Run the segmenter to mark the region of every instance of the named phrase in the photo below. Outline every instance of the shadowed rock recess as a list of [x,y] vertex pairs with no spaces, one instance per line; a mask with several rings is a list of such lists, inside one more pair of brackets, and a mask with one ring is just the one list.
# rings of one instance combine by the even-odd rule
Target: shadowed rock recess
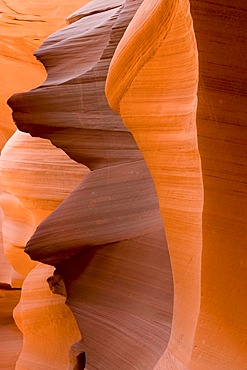
[[17,128],[32,135],[49,139],[56,146],[62,149],[73,159],[88,166],[91,171],[59,207],[41,223],[27,245],[26,252],[34,259],[56,267],[56,273],[63,278],[67,294],[67,303],[74,314],[84,339],[84,344],[78,343],[71,347],[70,356],[75,357],[79,368],[84,368],[85,357],[83,351],[85,346],[87,369],[134,369],[149,370],[153,368],[167,347],[171,329],[173,298],[173,287],[170,263],[163,225],[153,182],[140,151],[130,133],[116,114],[110,108],[105,97],[105,81],[112,56],[125,30],[142,1],[116,1],[92,1],[69,17],[69,25],[48,38],[36,53],[37,58],[44,64],[48,74],[47,80],[38,88],[27,93],[14,95],[9,101]]

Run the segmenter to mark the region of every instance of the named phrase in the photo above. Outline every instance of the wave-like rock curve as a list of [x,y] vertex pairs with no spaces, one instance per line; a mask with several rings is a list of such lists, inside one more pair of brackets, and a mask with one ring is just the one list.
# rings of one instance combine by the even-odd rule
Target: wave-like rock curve
[[[246,240],[246,140],[246,85],[245,81],[246,59],[243,55],[246,51],[246,3],[225,1],[163,0],[149,0],[143,2],[117,48],[109,70],[106,92],[111,107],[120,114],[137,141],[154,179],[167,236],[174,277],[174,312],[171,338],[167,350],[155,369],[173,369],[218,370],[245,369],[247,361],[246,332],[246,273],[243,266],[246,254],[243,240]],[[193,28],[190,12],[190,4],[194,22]],[[194,30],[198,43],[198,49],[195,42]],[[197,91],[199,100],[197,110]],[[197,57],[198,51],[200,64]]]
[[42,86],[28,93],[15,95],[9,101],[17,127],[33,135],[50,139],[53,144],[61,148],[73,159],[88,166],[92,170],[71,194],[39,227],[28,243],[26,250],[31,258],[56,266],[56,272],[62,276],[67,290],[67,301],[76,318],[85,342],[88,369],[152,369],[166,348],[169,337],[172,314],[173,294],[172,278],[165,236],[153,183],[141,154],[132,136],[120,119],[109,107],[104,92],[106,78],[110,61],[117,45],[141,1],[117,1],[93,1],[73,15],[68,26],[47,39],[36,55],[46,66],[48,73],[47,79]]

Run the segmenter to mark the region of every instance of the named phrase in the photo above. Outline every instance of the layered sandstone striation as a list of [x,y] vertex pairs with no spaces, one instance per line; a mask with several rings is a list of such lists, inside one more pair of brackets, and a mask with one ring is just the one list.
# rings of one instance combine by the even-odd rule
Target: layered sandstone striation
[[[67,303],[75,316],[84,339],[88,369],[152,369],[166,348],[169,337],[172,316],[173,288],[169,256],[166,246],[166,240],[152,179],[141,154],[132,136],[120,119],[110,108],[105,97],[105,82],[112,55],[126,28],[142,1],[93,1],[73,14],[69,19],[70,25],[47,39],[35,55],[44,63],[48,73],[47,80],[38,88],[28,93],[13,96],[9,102],[13,110],[13,117],[19,129],[44,138],[49,138],[54,145],[61,148],[73,159],[88,166],[92,170],[58,208],[41,223],[27,245],[26,251],[32,259],[56,266],[56,274],[62,275],[67,293]],[[79,344],[74,346],[71,351],[72,358],[76,352],[79,365],[84,367],[84,347]]]
[[201,154],[204,191],[203,232],[202,275],[202,297],[200,314],[195,339],[195,347],[192,360],[192,369],[245,369],[247,362],[247,320],[246,316],[247,302],[247,280],[246,276],[247,256],[246,252],[247,222],[247,126],[247,99],[246,76],[247,62],[246,58],[247,10],[247,3],[243,1],[234,3],[221,0],[212,5],[209,1],[198,2],[191,0],[191,9],[197,38],[200,69],[198,95],[199,101],[197,115],[199,149]]
[[2,231],[3,247],[5,254],[15,271],[19,273],[20,283],[13,286],[21,286],[22,281],[26,277],[28,273],[37,263],[31,260],[24,250],[26,244],[41,221],[49,215],[64,199],[73,189],[88,171],[88,169],[76,163],[69,158],[60,150],[51,145],[51,143],[43,139],[33,138],[28,134],[21,132],[17,130],[5,147],[2,153],[0,161],[0,186],[3,191],[0,197],[0,204],[3,212],[2,223]]
[[[52,291],[67,295],[67,303],[74,314],[84,341],[79,340],[70,349],[70,366],[85,367],[85,350],[88,369],[138,369],[245,370],[247,361],[246,334],[246,195],[246,90],[243,80],[246,64],[244,54],[246,39],[246,4],[220,0],[215,4],[209,1],[179,0],[109,1],[102,0],[90,2],[69,17],[69,25],[48,38],[35,55],[45,66],[49,76],[40,87],[28,93],[15,95],[9,102],[14,112],[13,116],[19,128],[36,136],[49,139],[76,161],[87,165],[91,170],[66,199],[41,223],[27,245],[26,252],[34,259],[56,267],[55,274],[48,279]],[[172,279],[169,258],[159,208],[161,212],[167,238],[173,273]],[[126,126],[108,106],[104,92],[107,73],[106,95],[112,109],[121,116]],[[172,315],[173,279],[174,283],[174,303],[171,336],[170,329]],[[154,186],[146,165],[150,170],[158,196],[157,202]],[[33,345],[27,341],[27,350]]]
[[73,0],[61,3],[60,0],[42,1],[42,5],[37,1],[0,0],[0,34],[1,38],[0,53],[0,65],[1,71],[0,82],[2,87],[0,94],[0,152],[9,137],[14,133],[16,128],[11,118],[11,111],[5,101],[15,92],[25,91],[42,83],[45,78],[45,71],[42,65],[33,58],[33,53],[49,34],[65,25],[65,17],[71,12],[83,5],[87,1]]
[[[131,130],[142,152],[154,179],[166,232],[173,270],[174,286],[174,312],[171,338],[167,350],[157,365],[156,369],[213,369],[218,370],[245,369],[247,361],[246,334],[246,265],[246,152],[246,90],[243,80],[243,72],[246,67],[244,56],[244,44],[246,40],[246,6],[223,1],[214,4],[208,1],[191,1],[195,32],[198,40],[198,50],[196,44],[188,0],[155,1],[144,1],[119,44],[111,63],[106,89],[108,100],[112,108],[121,115],[127,127]],[[197,86],[199,76],[198,94],[199,100],[197,110]],[[198,51],[200,62],[198,67]]]
[[[44,81],[46,74],[42,64],[35,60],[32,54],[50,33],[65,25],[65,16],[77,8],[82,5],[82,1],[76,0],[61,4],[61,2],[56,0],[42,2],[42,7],[39,1],[26,2],[15,0],[0,0],[0,33],[1,37],[0,52],[0,67],[1,71],[0,80],[1,87],[0,96],[0,153],[9,138],[12,136],[16,129],[11,117],[11,110],[6,103],[7,99],[15,92],[22,91],[35,87]],[[4,255],[2,241],[0,241],[0,283],[3,288],[9,287],[15,285],[20,286],[21,278],[13,269]],[[13,196],[11,202],[10,195],[4,194],[0,188],[1,193],[0,197],[5,204],[10,201],[12,204],[5,207],[5,214],[9,212],[13,214],[12,206],[21,207]],[[19,209],[17,213],[25,215],[28,211]],[[21,223],[19,223],[20,236],[26,231],[20,230]]]
[[[2,209],[0,209],[0,289],[7,289],[20,287],[25,276],[37,263],[30,260],[28,256],[24,254],[24,246],[34,231],[37,225],[67,194],[67,187],[61,189],[64,184],[61,171],[61,188],[56,184],[56,190],[49,199],[49,191],[52,185],[46,187],[46,199],[34,200],[34,190],[37,184],[42,190],[42,182],[45,178],[46,174],[50,176],[50,172],[45,171],[44,154],[39,153],[39,159],[37,159],[38,152],[37,147],[43,151],[49,150],[49,146],[42,145],[36,141],[36,148],[34,154],[29,141],[29,147],[25,155],[25,145],[28,141],[19,137],[7,145],[1,158],[1,174],[0,201]],[[0,1],[0,33],[1,37],[0,54],[1,81],[0,104],[0,152],[16,128],[11,118],[11,111],[5,102],[14,92],[26,90],[38,85],[45,79],[46,73],[42,65],[32,55],[34,51],[51,32],[65,25],[65,16],[83,4],[83,1],[75,0],[63,4],[59,1],[46,1],[41,3],[37,1],[27,2],[12,0]],[[1,292],[1,307],[0,318],[1,324],[0,335],[1,339],[0,362],[0,367],[6,369],[13,369],[21,348],[21,334],[15,326],[11,318],[13,306],[18,302],[19,290]],[[54,156],[54,147],[50,156],[59,162],[59,171],[64,154]],[[55,176],[51,176],[49,180],[53,181],[57,176],[54,163],[52,170]],[[71,189],[75,184],[77,179],[70,179]],[[65,158],[66,174],[68,167],[68,162]],[[21,198],[23,194],[20,189],[24,190],[25,200]],[[26,205],[29,194],[31,199]],[[47,206],[45,211],[43,208],[45,202]],[[26,161],[25,165],[21,164],[22,160]],[[52,162],[51,157],[47,166]],[[81,169],[76,173],[77,178]],[[39,174],[39,178],[33,174]],[[38,189],[35,196],[38,197]],[[32,317],[32,309],[29,313]],[[32,363],[29,369],[33,369]],[[79,165],[75,165],[78,170]]]
[[[175,295],[172,334],[168,351],[183,363],[189,362],[199,310],[200,300],[200,269],[202,238],[202,176],[197,142],[196,117],[198,69],[196,44],[187,1],[183,9],[177,1],[164,2],[144,2],[144,3],[119,44],[110,68],[107,89],[107,95],[112,107],[121,114],[124,121],[133,133],[154,178],[167,237],[173,270]],[[151,34],[150,29],[156,30]],[[159,7],[154,4],[159,3]]]
[[[17,130],[5,146],[0,159],[0,186],[3,191],[0,197],[0,205],[2,209],[2,242],[4,253],[11,265],[8,287],[22,287],[21,301],[15,310],[15,320],[23,335],[23,347],[15,367],[17,370],[28,369],[33,370],[35,362],[35,369],[43,369],[47,366],[51,369],[65,368],[69,365],[68,350],[75,340],[80,339],[79,330],[72,314],[68,307],[64,304],[65,296],[57,297],[50,290],[46,280],[53,272],[52,267],[41,264],[34,271],[30,271],[37,265],[24,251],[25,246],[39,223],[53,211],[74,188],[77,184],[89,170],[85,167],[73,161],[61,150],[52,146],[49,141],[38,138],[34,138],[27,134]],[[10,326],[6,328],[6,334],[8,339],[3,347],[9,358],[9,365],[12,370],[13,362],[16,358],[16,351],[11,356],[9,348],[15,346],[16,339],[11,337],[11,333],[15,333],[14,329]],[[62,319],[66,321],[66,325],[62,323]]]

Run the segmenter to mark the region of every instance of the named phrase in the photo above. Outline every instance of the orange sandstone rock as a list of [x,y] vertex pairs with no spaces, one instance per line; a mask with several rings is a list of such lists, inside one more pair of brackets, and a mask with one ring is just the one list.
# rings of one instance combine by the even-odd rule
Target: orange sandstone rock
[[[246,88],[244,83],[246,64],[244,56],[246,39],[246,2],[234,3],[227,1],[211,2],[190,0],[196,37],[198,41],[199,65],[188,0],[155,1],[144,1],[116,50],[110,67],[106,89],[108,100],[113,109],[119,113],[137,141],[154,179],[165,226],[173,270],[175,300],[172,333],[168,349],[154,369],[169,369],[217,370],[246,369],[247,357],[246,280],[246,194],[246,144],[247,140],[246,121]],[[198,93],[199,100],[196,120],[197,83],[199,70],[200,74]]]
[[[63,277],[68,297],[67,302],[76,318],[85,342],[87,369],[136,369],[149,370],[153,368],[166,348],[169,339],[173,297],[173,288],[169,256],[155,191],[150,174],[132,136],[120,119],[110,108],[105,97],[105,82],[111,58],[118,43],[141,1],[93,1],[72,15],[69,26],[49,37],[35,54],[47,68],[48,78],[40,87],[28,93],[14,95],[9,101],[17,127],[36,136],[49,138],[53,144],[61,148],[73,159],[88,166],[92,170],[58,208],[41,223],[27,245],[26,251],[33,259],[56,266],[57,273]],[[84,355],[75,344],[69,354],[81,356],[80,365],[84,367]]]
[[37,263],[30,260],[29,256],[23,252],[27,242],[30,238],[38,224],[54,210],[77,184],[88,170],[84,167],[74,162],[69,158],[60,150],[54,147],[46,140],[33,138],[29,135],[18,131],[16,131],[3,150],[0,161],[0,188],[5,191],[0,195],[0,202],[4,215],[2,222],[3,244],[5,254],[13,267],[24,279],[28,273]]
[[41,1],[36,1],[0,0],[0,34],[1,38],[0,53],[0,67],[1,71],[0,82],[1,86],[0,99],[0,152],[8,139],[16,129],[11,118],[11,111],[6,104],[6,100],[15,92],[25,91],[39,85],[45,78],[45,71],[43,67],[32,55],[35,50],[49,34],[65,25],[65,17],[72,11],[88,1],[73,0],[61,3],[59,0]]
[[[34,51],[50,33],[65,24],[65,16],[87,1],[72,0],[68,2],[53,1],[37,1],[27,2],[12,0],[0,1],[0,33],[1,37],[0,54],[1,83],[0,102],[0,152],[8,139],[14,132],[16,128],[11,119],[11,112],[5,101],[15,92],[21,91],[35,87],[43,81],[46,75],[43,67],[32,55]],[[23,251],[24,246],[40,220],[44,218],[46,211],[39,209],[34,211],[34,218],[20,200],[11,194],[0,192],[1,204],[4,205],[3,226],[4,241],[0,237],[0,286],[4,288],[21,286],[23,277],[32,266],[36,265]],[[0,367],[14,369],[20,345],[20,334],[18,338],[16,327],[15,329],[13,324],[2,327],[0,336],[3,341],[2,351],[0,355],[1,361]],[[7,254],[21,274],[17,273],[9,263],[3,253],[4,246]],[[17,163],[16,180],[22,180],[26,177],[23,170],[21,178]],[[10,181],[16,189],[20,184],[15,185],[15,175]],[[6,301],[12,297],[11,292],[7,294]],[[50,201],[50,206],[54,207],[54,202]],[[7,305],[7,309],[11,312],[11,306]],[[1,317],[1,325],[5,323]],[[35,222],[30,224],[30,219]],[[3,307],[1,299],[1,311]],[[12,161],[12,157],[8,164]],[[33,211],[35,207],[31,207]],[[2,229],[0,235],[2,236]]]
[[202,216],[203,194],[201,166],[197,143],[196,118],[198,68],[197,51],[190,13],[187,1],[180,2],[173,1],[144,1],[119,44],[111,63],[106,90],[110,105],[121,114],[123,120],[133,134],[143,154],[154,180],[164,223],[171,257],[174,281],[174,306],[172,332],[169,344],[168,351],[174,359],[175,364],[168,363],[163,366],[168,369],[179,366],[176,361],[189,365],[200,306],[200,287],[202,232]]
[[[4,253],[3,242],[2,227],[3,213],[0,207],[0,288],[10,288],[11,286],[13,271],[13,269],[6,257]],[[1,198],[1,194],[0,196]]]
[[13,195],[4,191],[0,197],[0,203],[3,213],[2,227],[3,241],[3,252],[5,257],[12,268],[12,271],[10,281],[10,286],[20,288],[24,279],[31,269],[37,265],[37,262],[32,261],[24,252],[24,247],[27,241],[32,235],[35,230],[35,224],[33,221],[32,213],[22,205],[21,201]]
[[[3,213],[2,221],[3,247],[5,253],[14,270],[9,278],[9,283],[12,287],[21,286],[25,278],[21,301],[16,310],[16,321],[23,335],[23,348],[15,369],[28,369],[33,370],[34,362],[37,369],[43,369],[45,365],[52,369],[64,368],[69,366],[68,352],[70,345],[81,338],[79,332],[72,314],[68,307],[64,303],[65,297],[55,298],[50,291],[46,280],[53,271],[50,267],[40,264],[36,273],[29,273],[37,265],[24,251],[25,246],[38,225],[53,209],[57,207],[89,170],[85,167],[74,162],[59,149],[54,147],[46,140],[34,138],[17,130],[5,146],[0,159],[1,189],[5,190],[0,194],[0,203]],[[28,294],[34,298],[37,294],[37,301],[30,304]],[[40,324],[45,316],[50,325]],[[49,344],[40,338],[46,333]],[[12,344],[8,341],[5,346],[8,354],[8,345]],[[67,325],[62,324],[60,320],[65,320]]]
[[13,315],[13,309],[17,304],[20,298],[20,290],[0,290],[0,348],[0,369],[13,370],[15,369],[15,365],[21,351],[22,345],[22,335],[17,327],[14,322]]
[[50,266],[40,264],[29,273],[23,284],[20,302],[14,310],[14,315],[15,321],[23,334],[23,347],[15,368],[17,370],[34,370],[32,369],[41,370],[46,369],[67,369],[70,363],[68,354],[71,344],[81,339],[81,336],[74,317],[69,308],[65,303],[65,296],[52,293],[46,280],[53,273],[54,268]]
[[191,369],[232,370],[245,370],[247,362],[247,276],[246,272],[247,260],[246,246],[247,234],[247,129],[246,48],[247,18],[246,17],[247,5],[246,1],[234,2],[221,0],[214,4],[207,1],[199,2],[191,0],[191,8],[198,45],[200,73],[199,78],[197,119],[199,148],[201,157],[204,188],[202,278],[202,292],[201,309],[195,338]]

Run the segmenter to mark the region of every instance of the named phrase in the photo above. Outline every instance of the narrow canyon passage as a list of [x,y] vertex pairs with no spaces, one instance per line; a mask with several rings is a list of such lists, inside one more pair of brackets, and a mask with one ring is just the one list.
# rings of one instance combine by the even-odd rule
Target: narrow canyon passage
[[[246,244],[247,236],[247,147],[246,60],[247,4],[245,0],[218,0],[111,0],[73,1],[60,7],[55,0],[44,6],[39,18],[34,14],[27,32],[22,28],[34,10],[37,2],[16,5],[14,0],[0,1],[1,18],[14,32],[8,40],[6,28],[0,48],[0,63],[3,67],[2,81],[8,87],[0,95],[0,104],[4,101],[4,116],[0,125],[0,147],[5,146],[0,160],[0,199],[2,230],[1,252],[5,251],[11,265],[0,254],[0,277],[6,287],[23,285],[21,299],[14,315],[23,335],[17,330],[10,313],[19,296],[19,290],[5,291],[0,297],[2,303],[0,335],[8,339],[8,349],[1,354],[0,368],[8,370],[39,370],[81,369],[94,370],[246,370],[247,356]],[[19,47],[20,54],[12,74],[15,81],[8,84],[7,71]],[[41,63],[30,63],[27,54],[50,33],[35,55]],[[18,129],[6,145],[15,128],[4,100],[16,92],[7,102],[13,111],[13,119]],[[66,27],[52,34],[54,30],[65,26],[64,15],[75,10],[68,18]],[[35,86],[34,81],[42,85],[28,92],[21,92]],[[32,77],[40,67],[37,80]],[[20,38],[26,39],[20,48]],[[24,345],[21,352],[22,335]]]

